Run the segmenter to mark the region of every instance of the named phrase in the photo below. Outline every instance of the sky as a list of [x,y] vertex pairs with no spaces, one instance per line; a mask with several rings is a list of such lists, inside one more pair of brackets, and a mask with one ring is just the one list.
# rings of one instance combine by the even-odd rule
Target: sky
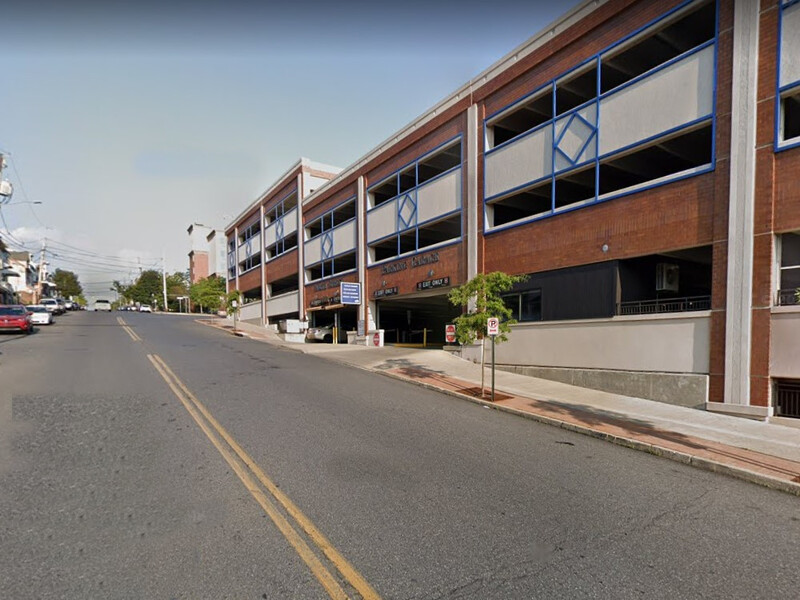
[[0,5],[0,149],[8,163],[2,175],[15,186],[11,203],[0,207],[0,235],[11,248],[38,252],[47,239],[49,271],[59,268],[75,271],[90,298],[106,293],[112,281],[132,282],[141,269],[165,266],[169,273],[188,269],[188,226],[194,222],[222,229],[301,157],[344,169],[576,5],[578,1],[516,0],[505,2],[414,0],[389,3],[349,0],[339,2],[208,0],[157,2],[28,0]]

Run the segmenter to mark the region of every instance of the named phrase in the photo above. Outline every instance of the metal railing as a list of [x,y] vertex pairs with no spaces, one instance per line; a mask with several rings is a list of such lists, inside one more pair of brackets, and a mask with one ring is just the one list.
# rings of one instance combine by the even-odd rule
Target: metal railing
[[657,314],[679,312],[710,310],[711,306],[711,295],[707,296],[700,296],[677,298],[622,302],[617,305],[617,315],[628,315]]
[[775,396],[775,406],[776,416],[787,417],[800,418],[800,381],[778,380],[776,384]]
[[787,306],[800,304],[800,301],[798,301],[798,291],[796,288],[779,290],[778,291],[778,306]]

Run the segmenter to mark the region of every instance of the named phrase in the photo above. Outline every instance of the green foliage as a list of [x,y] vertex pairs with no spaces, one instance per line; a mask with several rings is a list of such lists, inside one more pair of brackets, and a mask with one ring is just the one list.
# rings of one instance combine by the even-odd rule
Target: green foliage
[[177,310],[179,303],[177,298],[187,296],[189,295],[189,280],[187,274],[184,272],[176,272],[171,274],[167,274],[166,279],[167,295],[171,308]]
[[52,276],[53,281],[56,285],[59,291],[59,295],[66,298],[79,296],[83,293],[83,289],[77,277],[74,272],[60,269],[56,269]]
[[[241,306],[241,302],[242,302],[240,294],[238,290],[231,290],[225,297],[225,307],[226,311],[229,316],[237,314]],[[236,303],[234,306],[234,302]]]
[[128,288],[126,297],[134,302],[144,304],[153,304],[162,294],[162,274],[155,270],[144,270],[135,283]]
[[477,340],[483,340],[487,334],[486,326],[489,317],[497,317],[500,321],[500,333],[496,338],[496,342],[507,341],[507,335],[510,331],[510,325],[516,322],[511,317],[511,311],[503,302],[501,294],[511,289],[514,284],[526,280],[526,276],[514,276],[497,271],[490,273],[477,275],[472,279],[461,286],[452,290],[448,296],[451,304],[469,309],[454,320],[457,338],[460,344],[464,345],[473,343]]
[[224,280],[215,276],[210,276],[190,286],[189,291],[189,296],[192,303],[197,306],[201,306],[201,310],[207,308],[215,312],[219,310],[222,302],[220,299],[226,296],[226,288]]

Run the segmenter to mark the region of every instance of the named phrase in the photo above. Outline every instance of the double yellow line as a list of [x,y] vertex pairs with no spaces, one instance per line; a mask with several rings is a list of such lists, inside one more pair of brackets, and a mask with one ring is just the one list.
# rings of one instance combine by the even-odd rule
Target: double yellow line
[[[148,354],[148,358],[156,369],[202,430],[231,467],[254,498],[265,511],[331,597],[338,600],[350,598],[341,583],[317,555],[306,540],[291,523],[290,518],[302,530],[313,544],[338,571],[345,583],[352,587],[363,600],[379,600],[379,595],[301,511],[266,475],[263,471],[208,411],[158,355]],[[289,519],[276,507],[276,502],[283,508]]]
[[129,327],[121,317],[117,317],[117,321],[131,338],[134,341],[142,341],[142,340],[131,327]]

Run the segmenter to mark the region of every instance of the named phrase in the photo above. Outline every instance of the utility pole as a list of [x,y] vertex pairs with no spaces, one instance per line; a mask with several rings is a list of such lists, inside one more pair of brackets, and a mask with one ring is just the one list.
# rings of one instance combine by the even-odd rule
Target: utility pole
[[162,252],[162,281],[163,289],[164,311],[168,313],[167,294],[166,275],[165,258],[164,254]]
[[42,246],[39,265],[38,270],[38,275],[37,288],[35,302],[38,303],[42,300],[42,294],[44,279],[46,275],[45,270],[46,241],[46,237],[42,241]]

